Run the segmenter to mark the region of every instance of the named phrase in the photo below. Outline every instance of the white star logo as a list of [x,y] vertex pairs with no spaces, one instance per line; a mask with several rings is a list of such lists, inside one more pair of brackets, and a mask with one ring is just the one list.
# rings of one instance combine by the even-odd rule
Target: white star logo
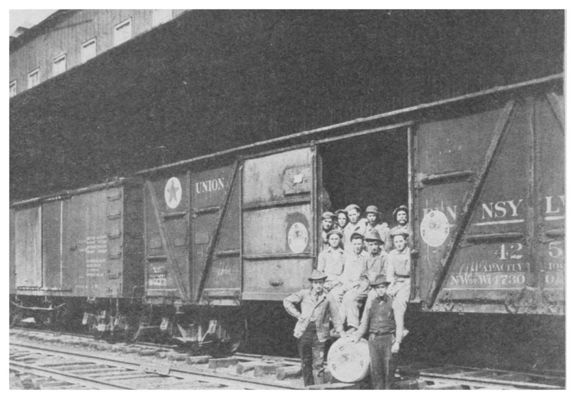
[[167,205],[170,209],[174,209],[178,207],[181,201],[182,193],[181,183],[178,178],[172,176],[167,182],[165,186],[165,192],[164,190],[165,200]]

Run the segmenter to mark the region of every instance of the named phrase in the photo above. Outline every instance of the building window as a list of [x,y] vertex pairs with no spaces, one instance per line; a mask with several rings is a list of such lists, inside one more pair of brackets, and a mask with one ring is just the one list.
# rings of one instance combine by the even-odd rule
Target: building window
[[120,44],[128,40],[132,37],[132,31],[131,18],[126,20],[115,26],[114,31],[114,37],[113,41],[115,46]]
[[28,74],[28,87],[29,89],[39,84],[40,83],[40,79],[39,72],[40,72],[39,67]]
[[171,20],[172,18],[172,10],[152,10],[152,25],[155,26],[165,23]]
[[96,56],[96,39],[92,39],[87,41],[81,45],[81,62],[83,63]]
[[11,97],[17,94],[17,81],[15,80],[10,82],[10,97]]
[[56,76],[66,71],[66,54],[61,54],[53,59],[52,74],[52,76]]

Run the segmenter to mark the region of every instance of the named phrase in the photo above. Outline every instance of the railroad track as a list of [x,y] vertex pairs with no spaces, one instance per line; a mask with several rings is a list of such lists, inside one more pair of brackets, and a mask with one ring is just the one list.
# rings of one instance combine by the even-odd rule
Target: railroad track
[[28,374],[49,380],[40,382],[40,388],[54,387],[76,389],[238,389],[295,389],[293,385],[280,382],[276,383],[265,380],[259,380],[243,376],[226,375],[175,367],[150,361],[137,361],[114,358],[110,356],[99,354],[89,354],[85,352],[68,349],[47,348],[42,346],[18,343],[11,343],[10,354],[10,370],[19,374]]
[[[11,329],[10,348],[10,372],[33,388],[56,389],[302,389],[298,359],[237,353],[233,357],[217,359],[206,356],[192,356],[174,351],[174,347],[148,343],[111,345],[96,341],[86,336],[22,329]],[[446,365],[413,364],[401,366],[399,370],[400,379],[394,384],[397,389],[561,389],[565,386],[565,376],[556,374],[528,373]],[[365,384],[328,383],[311,389],[329,389],[362,388]]]

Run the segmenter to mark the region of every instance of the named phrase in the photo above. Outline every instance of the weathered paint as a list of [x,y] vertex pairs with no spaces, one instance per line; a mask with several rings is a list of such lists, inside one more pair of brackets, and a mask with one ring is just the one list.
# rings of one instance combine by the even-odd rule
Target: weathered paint
[[61,201],[54,201],[42,205],[42,263],[44,287],[49,288],[56,289],[60,288],[62,275],[61,270],[61,248],[62,250],[61,241]]
[[38,205],[33,207],[16,210],[14,214],[15,226],[14,240],[15,242],[15,253],[14,260],[16,273],[15,280],[17,289],[38,288],[42,286],[41,235],[41,209]]
[[[225,250],[239,250],[239,233],[237,220],[238,198],[238,188],[235,189],[236,196],[231,196],[227,210],[227,219],[229,223],[222,223],[219,232],[223,233],[227,229],[231,229],[226,233],[231,234],[236,233],[236,242],[228,242],[227,248],[217,243],[223,241],[216,236],[216,230],[220,220],[222,218],[226,200],[233,184],[234,166],[227,166],[221,168],[199,172],[191,173],[191,199],[194,216],[191,223],[192,237],[192,296],[194,300],[200,297],[204,288],[209,280],[212,287],[220,289],[240,289],[240,269],[238,260],[239,252],[230,258],[222,258],[215,262],[214,252]],[[235,211],[231,211],[234,207]]]
[[[17,293],[21,295],[86,296],[96,298],[134,297],[136,287],[143,286],[142,253],[142,224],[141,191],[133,188],[127,188],[129,195],[125,196],[123,186],[101,188],[60,198],[43,200],[33,208],[14,209],[14,244],[15,250],[14,267],[20,278],[16,279]],[[124,208],[129,208],[130,219],[125,219]],[[124,248],[130,252],[129,258],[124,257]],[[24,262],[24,257],[37,260]],[[131,232],[124,236],[124,229]]]
[[243,184],[243,232],[243,299],[277,300],[291,292],[302,288],[308,274],[312,269],[314,247],[313,238],[311,194],[312,188],[312,151],[309,147],[279,153],[246,161],[244,165]]
[[190,213],[190,188],[188,174],[182,173],[171,176],[161,176],[147,181],[143,192],[145,207],[145,227],[146,235],[145,239],[146,255],[146,295],[150,297],[164,297],[189,301],[191,291],[191,277],[190,258],[191,254],[189,221]]
[[[562,124],[557,121],[544,94],[534,97],[526,96],[518,100],[508,120],[476,201],[473,205],[472,214],[453,257],[432,310],[476,311],[481,305],[484,312],[488,303],[492,312],[519,312],[548,313],[551,306],[558,312],[563,300],[564,265],[563,238],[564,223],[563,144]],[[503,103],[447,120],[437,120],[422,124],[417,128],[415,138],[418,142],[417,183],[415,194],[415,229],[419,252],[417,263],[417,295],[423,299],[429,298],[434,280],[446,259],[450,241],[461,221],[464,200],[473,188],[488,147],[504,111]],[[472,178],[455,178],[426,184],[422,176],[469,170]],[[526,297],[533,297],[532,292],[542,292],[542,288],[552,293],[535,305],[528,305]]]

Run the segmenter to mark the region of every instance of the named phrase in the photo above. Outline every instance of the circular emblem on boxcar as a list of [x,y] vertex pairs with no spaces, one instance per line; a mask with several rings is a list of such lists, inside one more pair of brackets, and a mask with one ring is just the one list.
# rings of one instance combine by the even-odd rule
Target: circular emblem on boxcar
[[290,227],[288,231],[288,245],[290,249],[293,253],[302,253],[306,248],[308,244],[309,236],[308,231],[306,227],[303,223],[299,222],[294,222]]
[[432,247],[439,247],[444,243],[449,234],[450,228],[448,220],[445,214],[441,211],[437,210],[433,210],[426,214],[423,219],[420,226],[420,233],[423,240],[426,244]]
[[165,186],[164,194],[166,203],[169,208],[173,209],[177,208],[181,201],[182,195],[182,191],[181,184],[178,178],[172,176],[167,182]]

